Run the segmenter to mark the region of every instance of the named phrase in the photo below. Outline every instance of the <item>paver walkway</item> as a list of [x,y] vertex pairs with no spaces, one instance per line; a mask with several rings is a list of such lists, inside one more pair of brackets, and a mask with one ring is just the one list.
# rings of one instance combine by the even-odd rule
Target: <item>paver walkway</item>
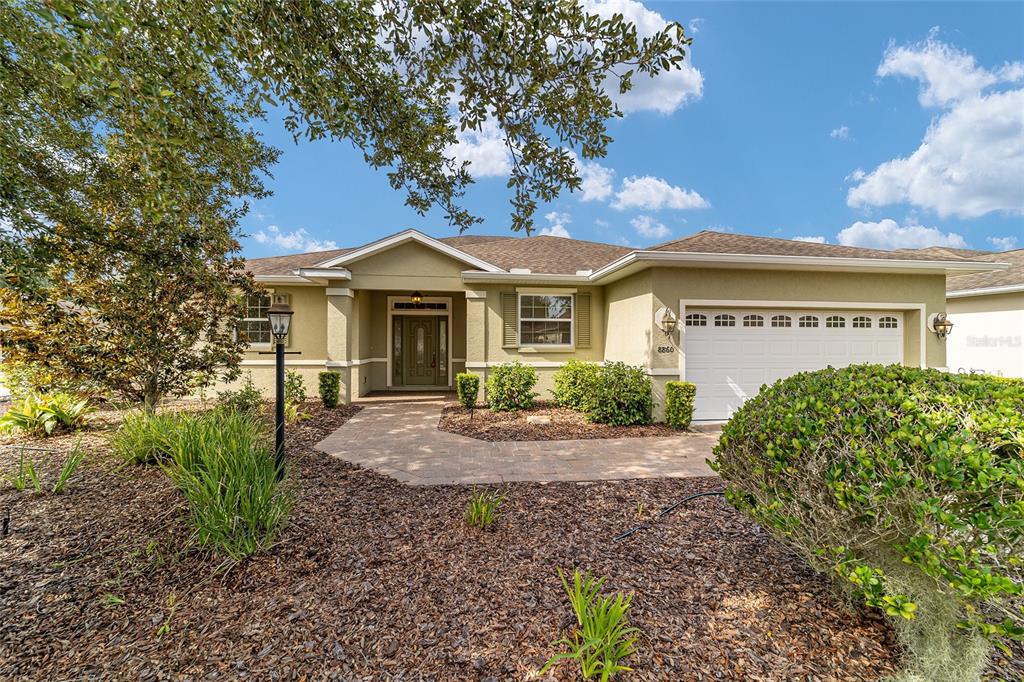
[[640,478],[707,476],[714,474],[705,462],[718,438],[718,433],[688,433],[672,437],[513,442],[487,442],[438,430],[443,401],[431,402],[367,403],[360,412],[316,446],[322,452],[378,471],[412,484],[486,484],[510,481],[583,481]]

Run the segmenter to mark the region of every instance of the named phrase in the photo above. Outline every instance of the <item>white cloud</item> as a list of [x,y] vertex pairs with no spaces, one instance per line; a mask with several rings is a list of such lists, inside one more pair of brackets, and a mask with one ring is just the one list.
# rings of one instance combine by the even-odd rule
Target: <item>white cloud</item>
[[571,222],[571,217],[568,213],[554,211],[547,213],[544,217],[550,224],[542,229],[537,234],[567,238],[572,238],[566,226]]
[[848,191],[847,204],[853,207],[880,206],[904,202],[934,211],[940,216],[978,217],[997,210],[1020,215],[1024,210],[1024,88],[984,93],[984,88],[1003,82],[1017,81],[1024,77],[1024,65],[1018,62],[1006,64],[994,73],[975,64],[974,57],[930,38],[926,42],[907,47],[890,47],[878,71],[879,75],[904,75],[917,78],[922,84],[919,100],[923,106],[939,106],[949,109],[931,122],[919,147],[907,157],[900,157],[883,163],[868,174],[858,168],[847,180],[858,183]]
[[629,221],[640,236],[650,239],[657,239],[662,240],[671,235],[671,230],[663,224],[646,215],[641,215]]
[[613,186],[614,170],[593,161],[582,161],[574,152],[570,151],[572,157],[582,181],[580,201],[605,200],[612,194]]
[[637,208],[645,210],[656,210],[664,208],[681,209],[707,208],[711,205],[697,192],[672,185],[662,179],[651,176],[632,176],[625,179],[611,206],[621,211],[628,208]]
[[486,119],[478,132],[468,129],[458,133],[458,143],[448,150],[458,162],[469,161],[471,165],[469,171],[475,177],[498,177],[507,176],[512,170],[511,155],[506,145],[505,138],[497,122],[492,119]]
[[986,88],[1001,81],[1017,81],[1024,75],[1024,64],[1017,62],[1004,64],[997,72],[991,72],[977,64],[973,55],[935,39],[934,29],[928,40],[911,45],[901,46],[890,44],[877,71],[878,77],[903,76],[916,79],[921,83],[918,99],[923,107],[945,107],[953,103],[977,96]]
[[835,139],[848,139],[849,135],[849,129],[847,125],[843,125],[838,128],[833,129],[830,133],[830,136]]
[[[617,80],[613,76],[608,79],[609,94],[625,113],[646,110],[652,110],[667,114],[673,112],[688,101],[700,99],[703,89],[703,75],[690,62],[690,51],[680,69],[674,69],[664,72],[653,78],[637,72],[632,79],[632,90],[622,94],[618,92]],[[669,22],[658,13],[645,7],[642,3],[632,0],[586,0],[583,4],[585,10],[607,19],[616,14],[622,14],[625,19],[637,25],[638,38],[650,36],[663,29]]]
[[691,19],[688,25],[688,31],[691,36],[696,34],[700,31],[703,26],[705,19],[700,17]]
[[880,249],[923,248],[930,246],[945,246],[957,248],[966,248],[967,244],[962,236],[956,233],[945,233],[935,228],[912,224],[899,225],[895,220],[887,218],[877,222],[856,222],[839,232],[837,236],[840,244],[850,246],[856,246]]
[[1003,237],[988,237],[987,241],[999,250],[1002,251],[1007,251],[1015,249],[1018,243],[1018,238],[1015,236],[1007,236]]
[[824,236],[796,236],[791,239],[794,241],[806,242],[811,243],[824,244],[828,242]]
[[336,242],[329,240],[322,241],[315,239],[303,228],[290,232],[285,233],[276,225],[270,225],[264,230],[259,230],[252,236],[258,243],[269,244],[288,251],[305,252],[322,251],[338,248]]

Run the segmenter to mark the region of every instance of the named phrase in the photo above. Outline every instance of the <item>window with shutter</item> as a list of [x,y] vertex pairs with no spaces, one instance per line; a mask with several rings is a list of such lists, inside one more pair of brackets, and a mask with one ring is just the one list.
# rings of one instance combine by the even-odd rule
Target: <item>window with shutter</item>
[[517,347],[518,343],[518,297],[516,293],[512,292],[506,292],[501,294],[501,303],[503,323],[502,335],[502,346],[506,348],[511,347]]

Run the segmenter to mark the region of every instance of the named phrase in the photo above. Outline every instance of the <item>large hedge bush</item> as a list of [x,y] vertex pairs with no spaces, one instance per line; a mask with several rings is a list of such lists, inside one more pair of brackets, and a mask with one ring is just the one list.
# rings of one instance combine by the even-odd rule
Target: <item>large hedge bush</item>
[[1021,602],[1024,585],[1024,382],[901,367],[864,365],[798,374],[766,388],[737,411],[722,431],[714,465],[726,481],[729,501],[796,548],[812,565],[835,576],[865,602],[891,616],[909,653],[906,679],[959,682],[978,679],[992,642],[1024,636]]
[[611,362],[602,366],[593,385],[587,405],[588,419],[593,422],[620,426],[651,423],[652,391],[650,378],[643,367],[627,365],[621,362]]
[[486,382],[487,399],[489,408],[494,411],[508,411],[532,408],[536,395],[533,390],[537,380],[537,374],[534,368],[518,362],[512,362],[499,365],[493,368]]
[[665,421],[667,425],[679,429],[685,429],[689,427],[693,416],[696,393],[696,385],[690,382],[678,381],[670,381],[666,383],[665,396]]
[[575,360],[570,360],[553,375],[554,388],[552,393],[558,405],[577,411],[586,411],[589,397],[600,374],[601,368],[600,364]]

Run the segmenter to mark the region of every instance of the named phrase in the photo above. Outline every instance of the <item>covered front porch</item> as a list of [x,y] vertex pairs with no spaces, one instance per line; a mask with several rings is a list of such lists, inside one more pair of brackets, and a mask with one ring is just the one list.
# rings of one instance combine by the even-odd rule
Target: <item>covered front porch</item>
[[342,400],[351,401],[372,393],[423,391],[433,392],[453,390],[455,374],[466,370],[466,301],[464,291],[424,291],[327,288],[327,368],[342,375]]

